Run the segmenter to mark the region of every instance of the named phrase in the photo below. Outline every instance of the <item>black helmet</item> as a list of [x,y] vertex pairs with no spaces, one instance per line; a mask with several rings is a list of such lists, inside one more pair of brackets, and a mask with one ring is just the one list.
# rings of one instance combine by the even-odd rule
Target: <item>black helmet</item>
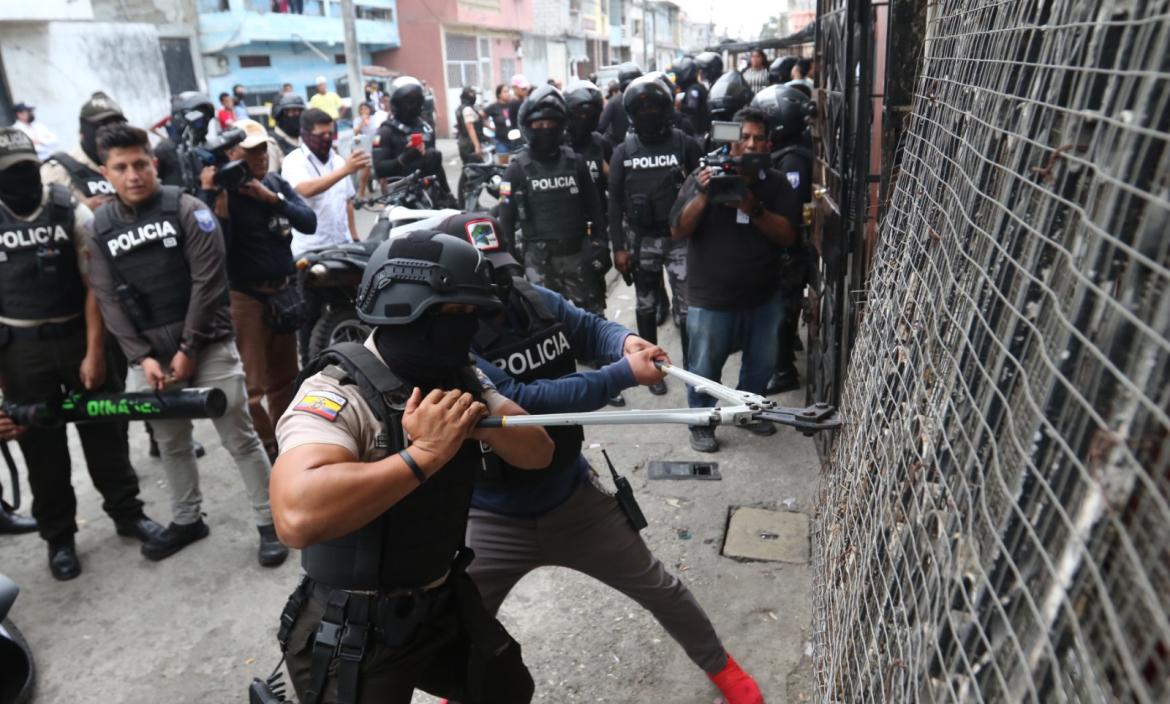
[[805,83],[797,78],[784,84],[787,88],[792,88],[800,92],[807,98],[812,99],[812,89]]
[[[532,90],[522,104],[519,111],[519,126],[530,151],[537,157],[550,158],[558,152],[568,118],[566,103],[562,94],[554,85],[544,84]],[[553,134],[538,135],[538,131],[532,128],[532,123],[539,120],[555,120],[558,125]]]
[[623,95],[623,105],[634,131],[640,138],[653,140],[669,134],[674,107],[673,95],[665,80],[654,74],[649,74],[632,81]]
[[408,124],[416,122],[420,117],[425,100],[425,94],[422,84],[415,78],[408,76],[401,76],[392,82],[390,88],[390,102],[395,118],[401,122]]
[[696,56],[694,61],[701,75],[710,85],[719,79],[723,73],[723,62],[722,57],[718,53],[710,51],[704,51]]
[[498,312],[503,307],[493,290],[489,265],[480,252],[465,239],[433,231],[418,230],[382,243],[373,253],[365,269],[359,289],[356,305],[358,316],[362,321],[372,325],[405,325],[418,319],[429,310],[446,303],[474,305],[479,315]]
[[604,101],[600,90],[596,85],[588,81],[576,80],[570,83],[564,94],[568,113],[568,128],[575,141],[579,143],[596,130],[604,107]]
[[670,70],[674,75],[674,81],[680,88],[685,89],[698,80],[698,67],[693,58],[685,56],[675,61]]
[[474,105],[478,96],[477,90],[471,86],[464,86],[461,91],[460,96],[461,105]]
[[709,91],[708,105],[711,118],[717,120],[730,120],[742,108],[749,104],[752,98],[752,91],[738,71],[732,71],[719,77]]
[[617,79],[623,92],[632,81],[642,76],[643,72],[639,66],[631,62],[626,62],[619,65],[618,70]]
[[306,107],[306,103],[303,97],[295,93],[283,93],[278,98],[272,109],[272,115],[273,119],[279,121],[285,110],[298,109],[303,112]]
[[815,112],[815,108],[809,99],[801,92],[790,86],[773,85],[766,87],[756,94],[750,106],[761,109],[768,117],[772,141],[776,141],[795,138],[801,135],[808,126],[808,118]]
[[206,135],[216,110],[211,100],[207,95],[194,91],[186,91],[172,97],[172,118],[170,128],[173,137],[181,138],[183,134],[189,130],[195,142],[202,142]]
[[784,84],[791,80],[791,76],[792,68],[798,64],[798,57],[792,56],[784,56],[774,60],[769,68],[769,84]]

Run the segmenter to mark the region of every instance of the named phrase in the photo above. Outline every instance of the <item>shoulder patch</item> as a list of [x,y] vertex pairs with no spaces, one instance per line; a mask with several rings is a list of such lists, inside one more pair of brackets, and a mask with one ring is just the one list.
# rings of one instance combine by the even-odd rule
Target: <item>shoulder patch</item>
[[210,210],[204,209],[194,211],[193,215],[200,230],[209,233],[214,231],[216,225],[215,216]]
[[512,187],[511,182],[507,181],[502,181],[499,186],[499,191],[502,198],[505,198],[510,196],[512,192]]
[[293,408],[294,411],[303,412],[320,417],[331,422],[335,422],[338,415],[348,403],[348,399],[338,394],[327,391],[312,391],[304,395]]
[[787,171],[786,174],[787,179],[793,189],[799,188],[801,182],[800,175],[800,171]]

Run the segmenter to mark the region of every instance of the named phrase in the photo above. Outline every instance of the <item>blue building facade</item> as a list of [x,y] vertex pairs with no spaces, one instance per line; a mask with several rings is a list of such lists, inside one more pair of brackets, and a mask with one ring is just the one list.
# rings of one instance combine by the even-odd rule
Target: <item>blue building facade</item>
[[[348,96],[341,3],[337,0],[197,0],[199,8],[199,31],[209,92],[213,98],[239,84],[247,89],[249,107],[266,104],[280,92],[284,83],[292,83],[295,92],[307,98],[314,94],[316,77],[325,76],[331,89]],[[357,38],[363,67],[372,65],[372,52],[399,47],[397,0],[355,0]],[[379,70],[375,68],[363,78],[378,79]]]

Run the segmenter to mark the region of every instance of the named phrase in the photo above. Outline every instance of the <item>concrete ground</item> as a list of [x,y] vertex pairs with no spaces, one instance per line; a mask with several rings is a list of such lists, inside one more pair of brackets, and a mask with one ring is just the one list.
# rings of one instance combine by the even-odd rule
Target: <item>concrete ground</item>
[[[257,538],[239,476],[208,421],[198,421],[195,434],[209,452],[199,463],[210,537],[157,564],[142,559],[137,542],[116,536],[84,467],[75,432],[69,432],[78,504],[78,546],[84,574],[69,583],[54,582],[47,569],[45,544],[35,535],[0,537],[0,569],[23,588],[11,616],[32,644],[38,665],[38,702],[90,703],[243,702],[251,678],[267,676],[280,657],[274,638],[279,613],[300,572],[298,554],[277,570],[260,568],[255,561]],[[586,433],[586,455],[603,469],[602,447],[630,480],[650,524],[642,533],[659,558],[685,581],[707,611],[730,652],[757,679],[769,703],[812,701],[806,653],[812,612],[810,567],[806,564],[736,560],[721,555],[730,508],[743,505],[807,513],[814,499],[818,462],[812,441],[786,428],[766,439],[733,428],[717,431],[724,449],[711,457],[692,452],[683,426],[590,427]],[[521,644],[538,688],[535,701],[700,704],[718,701],[717,691],[648,613],[623,596],[583,576],[560,568],[543,568],[525,578],[505,603],[500,618]],[[138,423],[131,429],[132,453],[149,514],[165,524],[169,505],[162,464],[147,456],[146,433]],[[647,481],[646,463],[654,459],[717,460],[723,481]],[[643,389],[627,391],[628,408],[685,407],[684,387],[671,382],[669,395],[656,398]],[[633,291],[618,282],[609,295],[609,318],[633,326]],[[676,359],[682,359],[677,333],[669,323],[660,330],[661,341]],[[803,391],[778,396],[781,403],[802,404]],[[739,361],[733,358],[724,379],[735,381]],[[428,704],[437,700],[421,693],[413,701]]]

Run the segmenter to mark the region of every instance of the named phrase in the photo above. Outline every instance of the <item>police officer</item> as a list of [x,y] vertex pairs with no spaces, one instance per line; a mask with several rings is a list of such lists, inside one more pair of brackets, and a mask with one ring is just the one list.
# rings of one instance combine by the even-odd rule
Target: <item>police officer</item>
[[[636,319],[639,336],[653,343],[657,342],[656,309],[661,292],[659,286],[664,268],[670,280],[674,309],[686,350],[686,242],[671,240],[669,218],[671,209],[687,174],[697,168],[701,156],[698,143],[670,125],[674,102],[665,85],[654,77],[646,76],[632,82],[623,94],[624,109],[630,117],[632,132],[615,149],[610,165],[609,229],[615,266],[623,273],[632,273],[636,292]],[[651,392],[660,395],[667,393],[664,381],[650,387]],[[623,215],[629,223],[631,239],[627,242],[622,226]]]
[[268,139],[268,172],[280,173],[283,157],[300,147],[301,115],[307,107],[304,98],[296,93],[283,93],[277,99],[272,109],[272,115],[275,125]]
[[92,211],[114,196],[113,188],[101,174],[96,142],[96,132],[103,125],[127,121],[119,105],[103,92],[97,91],[82,106],[80,112],[80,144],[69,151],[56,152],[41,166],[41,180],[47,184],[60,184],[69,188],[73,196]]
[[533,89],[521,107],[519,123],[527,144],[510,162],[504,174],[501,187],[500,218],[506,243],[514,247],[516,226],[522,227],[527,274],[532,281],[562,293],[580,307],[603,316],[605,309],[604,290],[593,263],[608,257],[606,225],[598,194],[586,161],[562,143],[568,119],[566,101],[554,86],[546,84]]
[[723,75],[723,61],[720,54],[712,51],[704,51],[697,55],[694,60],[699,70],[701,79],[710,87]]
[[681,103],[679,112],[688,117],[694,128],[696,134],[703,135],[710,129],[710,119],[708,111],[708,88],[699,79],[699,68],[694,59],[689,57],[682,57],[675,62],[672,67],[675,83],[682,95]]
[[[454,198],[450,192],[442,162],[442,154],[436,147],[436,138],[434,128],[421,118],[425,95],[422,84],[413,77],[403,76],[394,80],[390,87],[390,99],[393,115],[383,122],[374,141],[373,161],[377,177],[381,178],[406,176],[417,170],[436,179],[450,204],[454,204]],[[435,204],[441,207],[446,204]]]
[[797,66],[799,61],[798,57],[792,56],[783,56],[775,59],[769,67],[768,78],[770,85],[783,85],[793,80],[792,73],[793,68]]
[[[202,202],[175,187],[159,186],[146,131],[124,124],[104,126],[97,135],[103,173],[116,189],[117,197],[97,210],[88,244],[91,283],[107,325],[132,365],[129,385],[137,391],[187,385],[220,388],[227,396],[227,410],[212,422],[243,477],[260,535],[258,558],[262,565],[278,565],[288,553],[275,537],[268,500],[270,464],[248,412],[244,374],[234,341],[227,284],[223,237],[214,215]],[[187,420],[152,421],[172,495],[173,519],[169,526],[143,545],[144,557],[160,561],[210,533],[202,518],[198,474],[191,441],[192,424]]]
[[[613,98],[607,103],[598,127],[599,131],[614,145],[621,143],[625,138],[629,128],[629,120],[626,114],[621,94]],[[626,90],[630,83],[643,75],[641,68],[632,62],[626,62],[619,65],[617,79],[622,92]]]
[[[783,174],[797,194],[801,203],[811,203],[813,155],[808,132],[808,120],[816,110],[810,100],[794,86],[774,85],[766,88],[753,98],[752,105],[764,111],[769,120],[772,167]],[[807,239],[807,232],[796,245],[784,248],[781,261],[782,292],[784,297],[785,313],[779,332],[780,343],[776,371],[769,381],[765,392],[771,394],[794,390],[801,386],[795,362],[795,353],[799,347],[798,326],[804,298],[804,290],[815,262],[815,253]]]
[[[731,121],[739,110],[749,104],[752,98],[752,91],[738,72],[732,71],[720,77],[710,89],[708,102],[709,110],[712,121]],[[708,135],[704,150],[709,153],[719,146]]]
[[306,575],[284,609],[278,636],[299,701],[305,704],[408,703],[415,688],[440,696],[487,704],[527,704],[534,687],[516,644],[486,610],[465,569],[473,554],[462,546],[473,484],[486,467],[503,460],[513,467],[535,469],[550,463],[554,445],[543,428],[477,429],[475,425],[485,413],[524,413],[475,372],[468,355],[480,316],[500,311],[486,260],[465,240],[429,231],[416,231],[378,246],[365,270],[358,295],[358,316],[376,329],[364,345],[347,343],[330,348],[306,368],[297,399],[277,427],[281,451],[272,479],[274,511],[282,538],[301,550]]
[[[108,382],[113,379],[104,350],[102,317],[85,280],[84,239],[93,219],[89,209],[72,198],[66,188],[58,184],[43,185],[32,139],[18,130],[0,127],[0,377],[6,402],[33,403],[56,400],[63,391],[112,390]],[[60,581],[79,576],[81,567],[74,545],[76,500],[70,481],[71,465],[65,428],[17,428],[0,412],[0,441],[18,437],[27,465],[33,496],[33,515],[48,546],[51,575]],[[130,464],[123,423],[78,425],[88,470],[119,535],[150,541],[163,529],[144,515],[137,476]]]
[[[473,87],[465,86],[460,93],[460,105],[456,108],[455,116],[457,143],[462,164],[483,162],[483,146],[485,142],[484,125],[485,118],[475,107],[478,95]],[[465,187],[466,174],[461,174],[458,186],[459,202],[464,203],[466,198]]]
[[[477,557],[467,570],[477,584],[487,609],[494,615],[514,585],[533,569],[548,565],[566,566],[611,586],[647,608],[721,689],[730,704],[757,704],[763,701],[752,679],[729,657],[710,621],[689,590],[650,551],[613,496],[604,491],[581,451],[584,434],[580,427],[548,428],[556,447],[550,464],[539,471],[520,471],[505,464],[486,468],[474,487],[466,541]],[[571,305],[564,297],[519,278],[519,267],[508,253],[495,243],[493,220],[483,212],[452,216],[440,226],[449,234],[470,238],[492,263],[505,310],[500,315],[481,319],[474,344],[477,366],[498,387],[505,386],[531,403],[533,413],[584,412],[600,409],[616,389],[659,382],[663,376],[653,361],[666,358],[665,352],[622,327]],[[600,370],[577,372],[574,355],[606,362]]]

